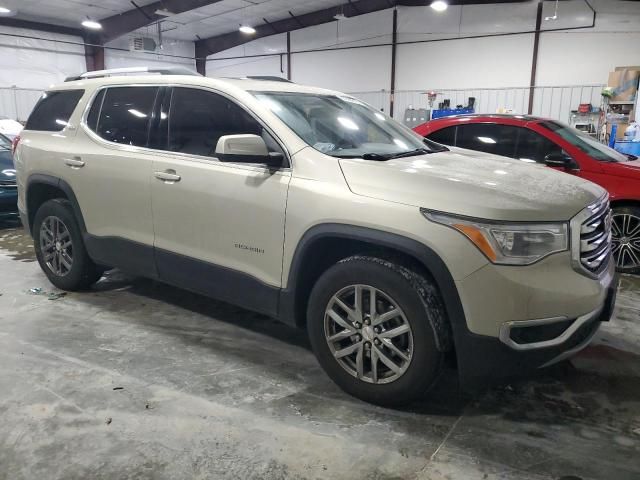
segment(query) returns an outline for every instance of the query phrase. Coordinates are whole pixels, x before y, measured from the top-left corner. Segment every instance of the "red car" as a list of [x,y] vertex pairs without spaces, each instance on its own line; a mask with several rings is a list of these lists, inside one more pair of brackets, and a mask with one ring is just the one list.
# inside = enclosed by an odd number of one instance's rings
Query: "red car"
[[588,135],[554,120],[530,116],[512,115],[477,115],[446,117],[430,121],[414,128],[416,132],[426,138],[441,144],[486,152],[513,158],[528,162],[538,162],[594,182],[609,191],[613,212],[613,250],[618,271],[627,273],[640,272],[640,160],[634,156],[622,154],[600,143]]

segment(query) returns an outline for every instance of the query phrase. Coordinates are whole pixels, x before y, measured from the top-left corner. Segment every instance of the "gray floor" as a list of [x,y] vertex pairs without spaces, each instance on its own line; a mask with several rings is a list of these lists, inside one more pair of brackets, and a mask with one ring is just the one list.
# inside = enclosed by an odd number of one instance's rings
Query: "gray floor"
[[615,320],[602,329],[594,345],[572,360],[519,383],[495,388],[473,398],[460,393],[452,374],[429,398],[407,410],[397,411],[370,406],[344,395],[323,375],[310,351],[305,334],[265,318],[170,287],[112,272],[93,292],[58,296],[34,262],[30,242],[18,228],[0,229],[0,479],[179,478],[270,479],[548,479],[571,478],[619,480],[640,479],[640,279],[623,278]]

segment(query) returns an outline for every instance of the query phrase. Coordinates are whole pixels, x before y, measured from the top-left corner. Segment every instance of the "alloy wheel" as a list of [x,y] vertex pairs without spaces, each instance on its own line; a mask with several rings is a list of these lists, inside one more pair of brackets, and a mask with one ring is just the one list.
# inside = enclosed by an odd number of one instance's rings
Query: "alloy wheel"
[[345,287],[332,296],[325,311],[324,322],[325,337],[332,354],[342,368],[355,377],[368,383],[379,384],[390,383],[400,378],[408,369],[413,355],[413,335],[410,324],[398,303],[387,294],[372,286],[359,284]]
[[640,267],[640,218],[630,214],[618,214],[614,213],[612,219],[612,252],[615,258],[616,263],[616,267],[630,270]]
[[51,271],[56,275],[62,277],[68,274],[71,270],[73,263],[73,248],[71,236],[68,228],[61,219],[55,216],[48,216],[43,221],[40,228],[40,248],[44,262]]

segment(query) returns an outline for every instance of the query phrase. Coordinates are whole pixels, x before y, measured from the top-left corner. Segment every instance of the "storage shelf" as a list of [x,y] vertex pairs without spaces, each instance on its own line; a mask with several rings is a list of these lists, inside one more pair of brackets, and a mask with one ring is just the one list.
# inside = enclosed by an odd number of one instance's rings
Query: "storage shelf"
[[635,100],[633,101],[608,101],[609,105],[629,105],[627,104],[633,105],[636,103]]

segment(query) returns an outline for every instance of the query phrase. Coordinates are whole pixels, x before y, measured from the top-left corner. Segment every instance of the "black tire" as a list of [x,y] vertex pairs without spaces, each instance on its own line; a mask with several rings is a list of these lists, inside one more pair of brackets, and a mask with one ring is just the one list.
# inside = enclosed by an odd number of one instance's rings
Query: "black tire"
[[[613,233],[613,247],[616,264],[616,270],[621,273],[631,274],[636,273],[640,273],[640,231],[636,230],[640,227],[640,207],[630,205],[628,206],[618,206],[613,208],[613,220],[614,224]],[[627,233],[632,233],[632,237],[627,237],[629,244],[623,247],[619,242],[624,235],[621,230],[623,223],[623,216],[626,216],[628,223],[625,223]],[[620,257],[621,253],[623,256],[622,260]]]
[[[36,257],[43,271],[54,286],[64,290],[74,291],[87,289],[101,277],[103,270],[95,265],[88,255],[83,242],[81,232],[71,206],[67,200],[61,199],[53,199],[42,204],[36,213],[33,225],[33,234]],[[62,275],[57,274],[45,260],[41,245],[41,228],[46,219],[51,217],[59,219],[68,231],[71,243],[72,259],[71,268]]]
[[[444,355],[449,343],[447,322],[441,300],[435,288],[423,277],[399,265],[378,258],[362,256],[354,256],[343,260],[328,269],[319,279],[312,289],[307,309],[307,328],[313,350],[321,366],[332,380],[346,392],[364,401],[385,406],[399,406],[407,404],[422,396],[438,379],[442,370]],[[370,286],[387,295],[404,313],[411,330],[413,353],[403,374],[389,383],[374,383],[362,380],[345,369],[332,353],[325,331],[325,313],[333,296],[347,287],[360,284]],[[362,335],[344,339],[348,342],[368,338],[361,329]],[[368,346],[365,354],[370,363],[373,340]]]

